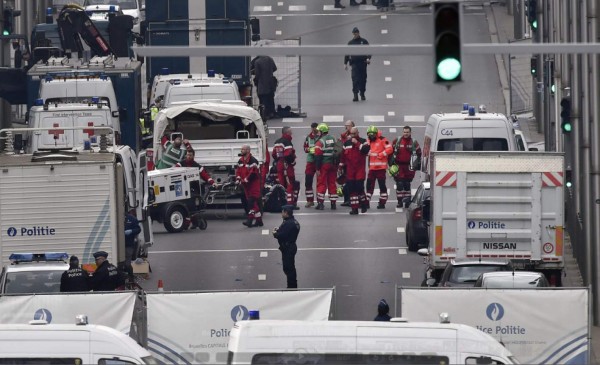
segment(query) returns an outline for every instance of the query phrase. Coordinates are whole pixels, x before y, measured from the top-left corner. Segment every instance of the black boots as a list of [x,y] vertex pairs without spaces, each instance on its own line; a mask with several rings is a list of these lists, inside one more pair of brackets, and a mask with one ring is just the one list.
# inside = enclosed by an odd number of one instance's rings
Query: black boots
[[360,93],[361,97],[361,101],[362,99],[363,101],[366,100],[366,97],[364,92],[362,92]]
[[341,4],[342,3],[337,2],[334,4],[334,8],[344,9],[346,7]]
[[349,5],[352,6],[358,6],[359,4],[354,0],[350,0],[350,1]]
[[358,215],[359,213],[357,208],[352,209],[349,213],[351,215]]
[[336,203],[337,202],[333,201],[331,203],[331,210],[336,210]]
[[318,202],[318,203],[315,209],[318,210],[324,210],[324,204],[322,202]]
[[357,102],[359,100],[358,97],[358,93],[354,93],[354,97],[352,101],[355,102]]

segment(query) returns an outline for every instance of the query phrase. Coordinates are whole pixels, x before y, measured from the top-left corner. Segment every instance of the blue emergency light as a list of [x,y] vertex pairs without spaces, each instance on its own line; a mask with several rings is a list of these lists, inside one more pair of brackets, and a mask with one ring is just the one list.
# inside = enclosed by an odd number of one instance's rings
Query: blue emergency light
[[213,78],[211,77],[215,77],[215,70],[208,70],[208,77]]
[[474,106],[469,106],[468,111],[468,115],[471,116],[475,116],[475,110]]
[[44,100],[40,98],[39,98],[34,101],[34,106],[43,106],[44,102]]
[[46,15],[48,16],[52,16],[53,12],[53,11],[52,7],[48,7],[46,10]]
[[45,253],[14,253],[9,256],[9,260],[14,264],[24,262],[55,261],[67,261],[68,257],[69,257],[67,253],[63,252],[49,252]]
[[100,76],[100,79],[104,81],[108,79],[108,76],[106,74],[102,73]]
[[44,78],[44,81],[49,82],[53,81],[53,77],[49,75],[45,75],[47,76]]
[[251,310],[249,311],[248,312],[250,321],[251,320],[258,320],[260,319],[260,315],[258,310]]
[[161,68],[160,73],[162,75],[168,75],[170,73],[169,68],[168,68],[164,67],[166,68]]
[[467,103],[463,103],[463,108],[462,110],[466,112],[467,112],[469,108],[469,104]]
[[97,104],[100,102],[100,98],[96,96],[95,96],[93,97],[92,98],[92,103]]
[[115,5],[110,5],[109,8],[109,12],[112,13],[116,12],[116,8]]

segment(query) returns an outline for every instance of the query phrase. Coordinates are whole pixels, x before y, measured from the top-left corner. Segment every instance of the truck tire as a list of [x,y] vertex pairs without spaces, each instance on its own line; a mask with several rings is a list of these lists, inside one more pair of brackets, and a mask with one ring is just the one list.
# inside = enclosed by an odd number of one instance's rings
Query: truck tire
[[185,227],[185,223],[187,216],[187,212],[183,207],[178,205],[174,205],[168,209],[166,214],[164,218],[164,225],[166,230],[171,233],[177,233],[183,231]]

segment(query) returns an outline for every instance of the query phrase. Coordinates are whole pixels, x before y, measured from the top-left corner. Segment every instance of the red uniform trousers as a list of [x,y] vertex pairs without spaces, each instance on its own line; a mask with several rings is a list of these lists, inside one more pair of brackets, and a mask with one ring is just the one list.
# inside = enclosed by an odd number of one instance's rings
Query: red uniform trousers
[[295,173],[294,168],[291,164],[287,163],[281,158],[277,163],[277,168],[278,180],[280,184],[284,186],[286,190],[286,196],[287,204],[292,205],[296,205],[298,197],[299,191],[299,187],[295,179]]
[[328,190],[329,194],[329,198],[332,203],[337,201],[337,189],[336,185],[337,169],[333,164],[329,163],[325,163],[321,165],[317,179],[317,203],[323,203],[325,198],[325,194]]
[[369,170],[367,181],[367,193],[366,195],[368,200],[370,201],[374,190],[375,184],[375,180],[377,180],[379,186],[380,192],[379,204],[384,206],[388,199],[388,196],[386,184],[386,169],[380,169],[378,170]]
[[346,165],[346,176],[347,180],[346,183],[348,187],[350,196],[350,205],[352,209],[358,209],[359,206],[365,206],[367,203],[367,199],[365,194],[364,185],[366,174],[363,161],[361,166],[359,168],[358,166]]
[[262,199],[260,179],[255,179],[249,182],[241,184],[244,191],[245,197],[247,202],[247,206],[249,211],[247,216],[249,220],[256,219],[258,223],[259,221],[262,222],[262,216],[260,206],[260,200]]

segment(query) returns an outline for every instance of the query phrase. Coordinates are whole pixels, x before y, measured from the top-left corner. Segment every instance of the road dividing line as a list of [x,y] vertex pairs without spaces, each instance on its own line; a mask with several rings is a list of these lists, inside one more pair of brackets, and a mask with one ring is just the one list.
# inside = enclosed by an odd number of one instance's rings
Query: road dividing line
[[282,124],[293,123],[300,123],[304,122],[304,118],[282,118]]
[[269,134],[275,134],[275,129],[271,128],[269,130]]
[[381,18],[383,20],[387,19],[387,15],[381,15],[380,19]]
[[254,8],[254,12],[268,12],[272,11],[272,7],[270,6],[255,6]]
[[386,29],[382,29],[381,32],[381,34],[388,34],[388,30]]
[[258,276],[258,280],[261,281],[266,281],[266,274],[259,274]]
[[397,129],[395,128],[390,128],[389,131],[389,133],[397,133]]
[[342,115],[324,115],[323,118],[323,122],[326,123],[344,122],[344,116]]
[[282,35],[282,31],[280,30],[276,30],[275,34],[278,35]]
[[389,99],[393,99],[394,98],[393,94],[386,94],[386,98]]
[[391,65],[391,62],[388,60],[384,60],[383,63],[386,67],[387,66]]
[[397,232],[400,233],[404,233],[405,231],[405,227],[397,227]]
[[276,20],[280,21],[284,18],[282,16],[278,16],[277,15]]
[[395,116],[396,115],[395,111],[390,111],[386,114],[388,114],[388,116]]
[[425,121],[425,117],[422,115],[405,115],[404,118],[404,122],[423,122]]
[[268,257],[268,252],[266,251],[261,251],[260,253],[260,257]]
[[385,77],[385,81],[387,82],[391,82],[392,81],[392,77]]
[[410,279],[411,277],[411,273],[409,272],[403,272],[402,274],[402,278],[405,279]]
[[343,9],[339,8],[335,8],[334,5],[324,5],[323,8],[324,11],[340,11]]
[[280,7],[284,5],[284,3],[282,2],[278,2],[277,5],[280,6]]
[[364,122],[366,123],[381,122],[385,122],[385,117],[382,115],[377,115],[371,116],[365,115],[364,118]]
[[289,11],[306,11],[306,6],[304,5],[293,5],[289,6]]

